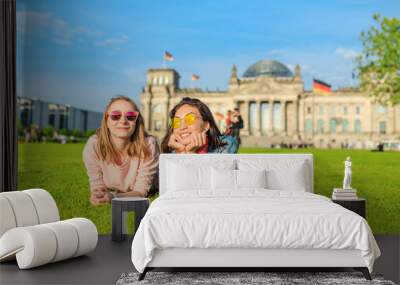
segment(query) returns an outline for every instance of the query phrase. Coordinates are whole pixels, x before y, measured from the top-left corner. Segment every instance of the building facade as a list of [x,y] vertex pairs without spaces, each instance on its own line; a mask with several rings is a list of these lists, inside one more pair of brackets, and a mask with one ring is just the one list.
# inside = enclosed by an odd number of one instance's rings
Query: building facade
[[147,82],[141,94],[142,112],[145,118],[146,129],[152,134],[160,138],[165,135],[169,122],[168,115],[170,110],[184,97],[198,98],[208,105],[222,131],[224,130],[224,122],[217,113],[225,115],[229,111],[238,106],[244,121],[244,127],[241,131],[242,146],[251,147],[269,147],[277,145],[291,145],[296,146],[305,144],[323,148],[328,147],[375,148],[379,142],[395,142],[400,140],[400,106],[383,106],[377,103],[370,97],[354,88],[345,88],[334,91],[328,95],[319,94],[312,91],[305,91],[300,67],[296,66],[294,75],[285,65],[276,61],[267,61],[263,60],[251,65],[245,72],[242,77],[238,77],[236,66],[232,67],[230,79],[226,91],[205,91],[200,89],[179,88],[179,75],[174,69],[150,69],[147,73]]
[[68,105],[51,103],[35,99],[23,97],[17,97],[18,118],[23,127],[28,127],[33,124],[37,125],[40,129],[51,126],[58,130],[64,129],[69,130],[74,130],[85,131],[97,129],[100,125],[102,117],[102,113],[79,109]]

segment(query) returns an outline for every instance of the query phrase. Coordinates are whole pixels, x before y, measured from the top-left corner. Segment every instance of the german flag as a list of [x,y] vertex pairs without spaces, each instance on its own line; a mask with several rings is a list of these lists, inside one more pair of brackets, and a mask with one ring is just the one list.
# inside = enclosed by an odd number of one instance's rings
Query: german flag
[[313,80],[313,91],[317,93],[321,93],[325,95],[331,94],[332,92],[331,87],[332,86],[320,80],[314,79]]
[[174,59],[173,55],[169,52],[167,51],[165,51],[164,56],[164,60],[167,61],[173,61]]
[[200,79],[200,76],[196,75],[197,74],[192,74],[192,79],[191,77],[192,81],[196,81]]

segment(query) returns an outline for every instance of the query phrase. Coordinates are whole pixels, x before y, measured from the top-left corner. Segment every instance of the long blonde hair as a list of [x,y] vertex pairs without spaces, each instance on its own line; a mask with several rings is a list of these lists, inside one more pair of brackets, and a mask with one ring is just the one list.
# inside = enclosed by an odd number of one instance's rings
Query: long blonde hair
[[129,139],[130,142],[128,146],[127,152],[129,157],[137,157],[141,158],[146,159],[150,156],[150,150],[148,145],[145,139],[148,135],[145,131],[144,122],[143,118],[133,100],[125,96],[116,96],[110,100],[106,107],[101,123],[100,127],[96,131],[98,138],[98,143],[96,147],[97,154],[101,160],[106,162],[115,164],[119,155],[119,154],[112,142],[110,132],[107,126],[107,114],[110,107],[114,102],[121,100],[131,103],[135,110],[139,112],[138,118],[137,118],[134,132]]

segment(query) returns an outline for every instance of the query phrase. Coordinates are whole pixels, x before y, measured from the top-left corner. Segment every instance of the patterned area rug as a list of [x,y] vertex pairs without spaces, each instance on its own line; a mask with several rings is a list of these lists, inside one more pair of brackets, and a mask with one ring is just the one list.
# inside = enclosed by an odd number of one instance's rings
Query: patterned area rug
[[366,280],[361,272],[155,272],[149,271],[144,280],[138,281],[139,273],[132,273],[122,274],[116,285],[151,284],[155,284],[159,285],[168,284],[177,284],[181,285],[186,284],[218,284],[229,285],[236,284],[240,285],[247,284],[287,285],[308,284],[346,285],[355,284],[363,284],[396,285],[392,281],[386,280],[380,275],[372,275],[373,281]]

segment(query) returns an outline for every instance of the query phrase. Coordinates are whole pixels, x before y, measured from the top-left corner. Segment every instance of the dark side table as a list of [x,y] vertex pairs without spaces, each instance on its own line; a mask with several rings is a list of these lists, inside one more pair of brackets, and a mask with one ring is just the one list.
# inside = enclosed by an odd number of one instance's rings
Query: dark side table
[[352,211],[356,213],[364,218],[366,218],[366,199],[362,198],[356,198],[358,199],[346,200],[340,200],[332,199],[333,202],[338,204],[347,209]]
[[139,225],[147,210],[149,206],[149,198],[133,197],[122,197],[120,198],[113,198],[111,202],[112,208],[112,241],[121,241],[125,240],[126,236],[126,219],[128,211],[135,211],[135,231],[138,229]]

